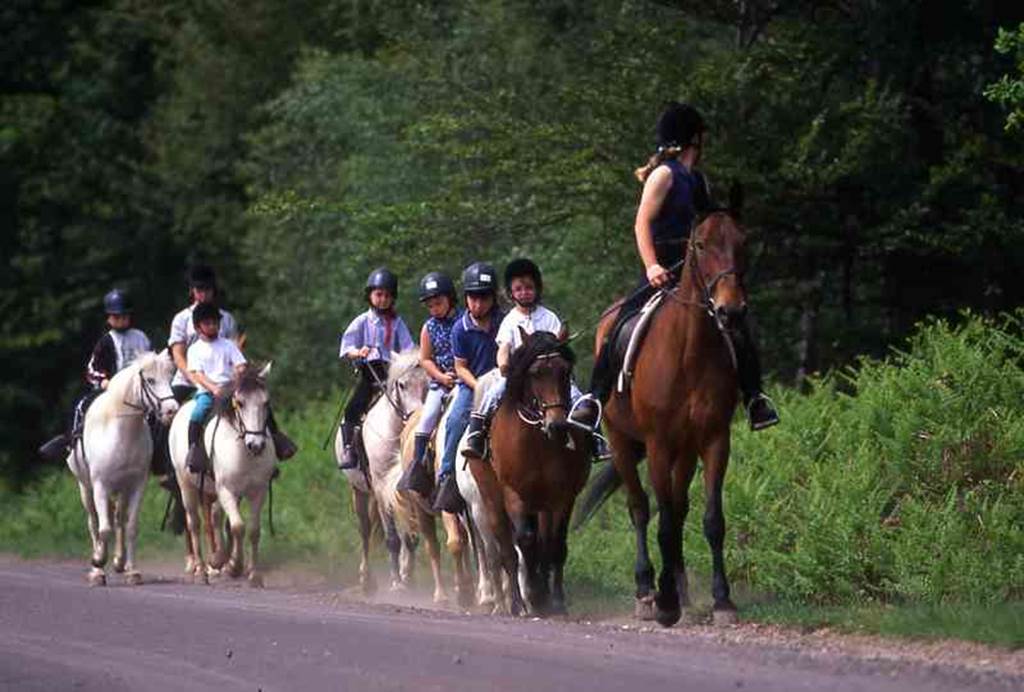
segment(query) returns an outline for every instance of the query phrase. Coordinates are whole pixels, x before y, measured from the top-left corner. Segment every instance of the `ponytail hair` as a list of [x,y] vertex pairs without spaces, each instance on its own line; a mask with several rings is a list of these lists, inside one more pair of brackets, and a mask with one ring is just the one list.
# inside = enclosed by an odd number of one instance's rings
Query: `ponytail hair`
[[671,144],[667,146],[660,146],[656,151],[649,159],[645,165],[635,169],[634,174],[641,183],[645,183],[650,174],[659,166],[667,160],[673,159],[677,157],[687,148],[676,144]]

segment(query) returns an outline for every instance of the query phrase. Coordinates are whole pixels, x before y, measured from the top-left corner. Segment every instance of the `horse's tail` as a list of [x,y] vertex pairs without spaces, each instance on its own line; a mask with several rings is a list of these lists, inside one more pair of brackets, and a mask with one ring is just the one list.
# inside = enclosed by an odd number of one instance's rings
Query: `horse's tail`
[[588,484],[584,491],[582,499],[577,505],[571,521],[570,526],[573,531],[581,529],[592,517],[610,496],[621,486],[622,481],[613,464],[607,463]]

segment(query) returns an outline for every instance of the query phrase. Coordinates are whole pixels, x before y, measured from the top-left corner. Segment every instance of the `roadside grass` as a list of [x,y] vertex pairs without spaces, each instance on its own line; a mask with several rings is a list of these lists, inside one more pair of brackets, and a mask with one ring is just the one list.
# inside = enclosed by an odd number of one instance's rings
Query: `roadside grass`
[[[734,596],[745,620],[912,637],[954,637],[1014,648],[1024,646],[1024,399],[1024,344],[1019,315],[997,323],[966,315],[959,327],[936,321],[922,326],[906,351],[816,381],[809,393],[775,390],[784,424],[754,435],[737,419],[724,497],[727,523],[726,560]],[[353,584],[358,563],[359,541],[346,482],[336,470],[331,449],[321,450],[335,410],[333,402],[312,402],[299,411],[277,413],[300,447],[300,455],[284,464],[274,492],[276,537],[270,537],[264,514],[263,557],[268,566],[299,566],[333,584]],[[624,617],[632,612],[634,537],[621,492],[607,502],[584,529],[571,535],[566,581],[574,617]],[[76,484],[63,467],[18,494],[0,485],[0,551],[28,556],[76,557],[85,562],[90,549]],[[691,490],[691,511],[684,530],[684,549],[696,611],[710,610],[710,553],[702,533],[703,489],[698,481]],[[139,561],[181,556],[182,539],[158,531],[166,496],[151,485],[142,508]],[[380,584],[384,584],[383,546],[373,547]],[[658,563],[654,519],[648,532],[652,558]],[[421,583],[430,571],[419,569]]]

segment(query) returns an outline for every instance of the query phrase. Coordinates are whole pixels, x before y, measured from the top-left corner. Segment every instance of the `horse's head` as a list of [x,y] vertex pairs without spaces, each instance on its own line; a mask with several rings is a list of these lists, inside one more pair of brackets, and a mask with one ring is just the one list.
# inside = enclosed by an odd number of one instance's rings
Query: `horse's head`
[[387,383],[387,393],[403,417],[407,416],[421,407],[426,396],[430,381],[429,376],[424,369],[420,366],[418,349],[413,348],[400,353],[392,351],[391,355]]
[[523,343],[509,358],[507,393],[516,404],[531,410],[542,417],[542,426],[545,433],[550,436],[566,429],[570,400],[570,381],[575,358],[571,349],[550,332],[536,332],[528,335],[520,328]]
[[253,455],[261,454],[266,447],[268,431],[269,403],[270,399],[267,384],[267,378],[273,364],[269,362],[261,368],[248,365],[239,374],[231,384],[224,403],[231,406],[239,436],[243,439],[246,449]]
[[[179,407],[171,389],[171,381],[177,369],[167,349],[159,353],[147,353],[140,356],[133,365],[134,367],[124,369],[119,375],[128,380],[126,384],[134,388],[138,398],[137,405],[147,411],[153,413],[162,424],[169,426]],[[110,387],[115,387],[113,381]]]
[[723,327],[728,328],[744,318],[747,310],[746,292],[743,283],[743,278],[746,268],[745,235],[738,222],[736,210],[718,210],[709,214],[696,229],[692,235],[688,252],[688,268],[697,289],[701,294],[700,299],[721,323]]

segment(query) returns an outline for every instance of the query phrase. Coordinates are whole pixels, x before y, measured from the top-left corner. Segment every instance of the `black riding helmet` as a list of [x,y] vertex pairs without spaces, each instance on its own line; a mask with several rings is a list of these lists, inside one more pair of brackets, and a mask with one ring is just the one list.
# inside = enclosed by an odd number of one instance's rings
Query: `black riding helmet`
[[463,291],[467,294],[496,294],[496,273],[493,266],[485,262],[476,262],[466,267],[462,275]]
[[188,272],[187,281],[189,288],[204,290],[217,288],[217,282],[215,272],[210,266],[203,264],[191,266]]
[[441,272],[430,272],[421,279],[419,287],[419,298],[420,302],[439,296],[448,296],[454,305],[456,301],[456,293],[454,284],[450,277]]
[[657,135],[657,143],[659,147],[686,146],[692,144],[697,136],[705,132],[705,124],[703,118],[695,108],[687,104],[673,102],[668,104],[666,108],[659,117],[656,127]]
[[371,272],[367,279],[364,291],[366,300],[369,300],[370,293],[375,289],[383,289],[388,291],[394,300],[398,298],[398,277],[385,267],[379,267]]
[[192,317],[193,325],[197,328],[203,320],[212,319],[216,319],[219,323],[221,319],[221,314],[217,305],[211,302],[203,302],[196,305],[192,313]]
[[511,283],[514,278],[528,276],[532,278],[534,282],[536,291],[536,301],[540,302],[543,291],[543,280],[541,271],[537,264],[528,258],[518,258],[511,261],[505,268],[504,281],[504,286],[509,299],[512,299]]
[[103,301],[106,315],[124,315],[133,313],[133,308],[128,294],[118,288],[114,288],[105,295]]

